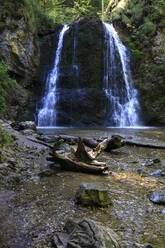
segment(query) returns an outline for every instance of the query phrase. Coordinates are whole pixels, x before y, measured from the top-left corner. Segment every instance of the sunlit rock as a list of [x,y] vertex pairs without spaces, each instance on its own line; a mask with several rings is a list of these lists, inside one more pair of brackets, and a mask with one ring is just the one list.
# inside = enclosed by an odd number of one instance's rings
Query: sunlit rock
[[82,183],[76,193],[76,197],[77,203],[83,206],[103,207],[109,207],[109,206],[111,203],[111,201],[108,195],[108,191],[107,188],[105,188],[103,184],[97,183]]
[[11,125],[14,129],[19,131],[22,130],[27,130],[25,129],[32,130],[36,130],[36,126],[34,122],[32,121],[26,121],[24,122],[13,122]]

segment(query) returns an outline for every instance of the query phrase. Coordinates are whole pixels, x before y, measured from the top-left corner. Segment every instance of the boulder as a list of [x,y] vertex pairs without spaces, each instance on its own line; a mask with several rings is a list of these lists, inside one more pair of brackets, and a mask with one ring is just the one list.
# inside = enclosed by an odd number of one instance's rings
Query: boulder
[[165,188],[163,189],[162,189],[158,191],[153,192],[150,197],[150,201],[155,202],[153,203],[161,204],[165,205]]
[[111,139],[109,141],[107,146],[105,150],[106,152],[110,152],[111,150],[121,148],[123,145],[124,147],[124,142],[122,141],[122,137],[119,135],[112,135]]
[[78,204],[88,207],[88,206],[95,207],[108,207],[111,205],[111,201],[108,195],[108,191],[107,188],[105,188],[103,184],[99,183],[85,183],[81,184],[76,193],[76,195],[75,197]]
[[32,121],[25,121],[23,122],[14,122],[11,124],[12,128],[18,131],[29,129],[27,130],[36,130],[36,124]]
[[66,223],[64,230],[65,232],[56,235],[53,239],[53,247],[58,248],[66,248],[64,247],[71,248],[118,248],[120,247],[119,240],[120,240],[116,233],[112,230],[108,228],[104,227],[100,224],[93,221],[89,219],[84,219],[80,221],[79,222],[72,219],[69,219]]

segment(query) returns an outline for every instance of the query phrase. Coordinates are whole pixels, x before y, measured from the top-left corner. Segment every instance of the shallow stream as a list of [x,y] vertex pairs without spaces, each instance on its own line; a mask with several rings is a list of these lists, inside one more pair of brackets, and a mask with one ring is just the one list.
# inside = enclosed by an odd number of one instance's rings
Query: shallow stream
[[[68,217],[72,217],[80,219],[85,217],[102,223],[106,226],[111,228],[118,234],[121,239],[121,247],[146,247],[161,248],[165,248],[165,206],[152,203],[149,199],[151,192],[161,188],[165,188],[165,176],[152,176],[152,173],[158,169],[165,170],[165,150],[139,147],[133,146],[125,146],[117,150],[114,150],[111,154],[103,153],[98,160],[106,161],[111,168],[112,174],[108,176],[97,176],[89,174],[77,173],[55,169],[53,176],[40,178],[36,176],[31,180],[24,182],[16,192],[12,198],[12,215],[15,225],[15,235],[18,236],[17,243],[13,243],[5,247],[15,247],[19,248],[26,247],[36,247],[40,248],[45,247],[52,247],[51,240],[56,231],[61,231]],[[103,129],[87,130],[67,129],[45,130],[48,134],[61,134],[88,137],[109,137],[113,134],[119,134],[128,140],[132,140],[154,144],[165,144],[165,129]],[[80,184],[85,182],[102,182],[109,190],[109,194],[112,200],[112,204],[110,208],[102,208],[98,209],[84,208],[77,206],[75,202],[75,193]],[[157,163],[149,165],[150,158],[161,160]]]

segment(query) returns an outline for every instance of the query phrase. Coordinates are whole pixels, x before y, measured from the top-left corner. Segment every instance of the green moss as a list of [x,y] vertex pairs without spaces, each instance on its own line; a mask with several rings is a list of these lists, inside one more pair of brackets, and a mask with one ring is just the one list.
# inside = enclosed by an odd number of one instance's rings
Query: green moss
[[7,131],[3,129],[2,125],[0,123],[0,148],[1,148],[5,146],[10,146],[12,144],[13,140],[11,136]]
[[165,62],[163,63],[158,65],[154,65],[153,71],[154,69],[155,73],[160,74],[165,77]]
[[8,73],[8,67],[4,62],[0,62],[0,118],[3,118],[5,115],[7,108],[7,88],[10,87],[14,89],[17,87],[19,87],[17,82],[14,79],[10,78],[9,74]]
[[137,49],[133,49],[131,50],[132,52],[134,61],[137,62],[141,59],[144,53],[142,53],[144,52]]

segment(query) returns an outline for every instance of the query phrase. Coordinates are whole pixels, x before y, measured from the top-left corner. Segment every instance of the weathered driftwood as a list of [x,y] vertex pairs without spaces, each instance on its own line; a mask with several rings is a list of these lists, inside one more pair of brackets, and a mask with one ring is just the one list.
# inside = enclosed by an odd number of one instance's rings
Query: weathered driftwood
[[85,162],[73,160],[73,158],[70,158],[68,154],[63,155],[56,152],[54,152],[54,161],[59,163],[60,164],[62,169],[74,171],[85,172],[87,173],[100,174],[107,170],[108,168],[104,165],[100,165],[98,166],[90,164],[85,163]]
[[[98,174],[102,173],[108,169],[108,168],[104,162],[99,162],[95,160],[96,157],[101,151],[105,142],[101,142],[97,147],[93,153],[87,152],[83,143],[81,139],[79,139],[78,146],[76,150],[72,148],[70,151],[70,153],[59,153],[57,149],[57,142],[55,145],[52,152],[53,158],[54,161],[59,163],[60,164],[62,169],[74,171],[78,171],[90,173]],[[49,160],[50,162],[50,157]]]
[[107,148],[109,141],[110,140],[106,139],[104,140],[100,143],[98,144],[96,148],[95,148],[89,152],[88,153],[92,159],[94,159],[103,151]]
[[60,147],[64,141],[65,140],[60,140],[54,144],[54,146],[52,150],[52,158],[49,158],[49,161],[54,161],[60,164],[62,169],[74,171],[78,171],[90,173],[99,174],[105,172],[108,168],[104,162],[100,162],[96,160],[97,156],[103,151],[109,151],[112,149],[120,148],[123,144],[121,141],[121,137],[119,136],[113,136],[112,139],[105,139],[96,146],[96,147],[89,151],[87,151],[85,146],[83,142],[83,139],[79,138],[78,143],[77,149],[72,148],[71,146],[70,152],[65,152],[61,153],[61,151]]
[[85,162],[90,163],[93,159],[87,151],[86,152],[85,146],[81,138],[80,138],[78,142],[78,146],[76,152],[75,150],[75,153],[73,149],[72,151],[76,158],[80,160],[80,161],[84,161]]

